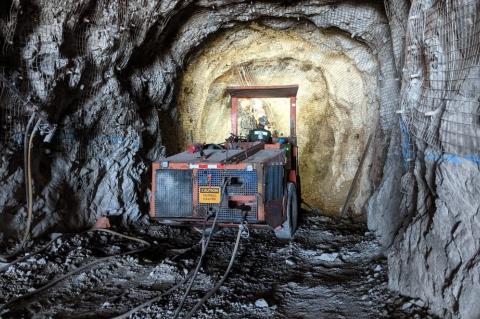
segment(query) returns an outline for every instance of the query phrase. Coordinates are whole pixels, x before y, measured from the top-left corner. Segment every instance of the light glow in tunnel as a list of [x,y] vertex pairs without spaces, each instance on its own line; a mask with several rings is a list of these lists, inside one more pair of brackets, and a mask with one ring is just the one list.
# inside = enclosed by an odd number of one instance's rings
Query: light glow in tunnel
[[[198,142],[219,143],[224,141],[231,129],[229,96],[226,87],[234,85],[278,85],[299,84],[297,100],[297,133],[300,152],[300,166],[303,199],[309,204],[331,214],[339,214],[359,164],[369,136],[375,131],[379,114],[379,104],[377,100],[377,60],[366,46],[337,30],[324,31],[307,24],[301,24],[285,30],[278,30],[254,24],[226,31],[210,40],[199,53],[191,58],[190,63],[182,78],[177,98],[179,119],[178,133],[180,146],[185,147],[189,144]],[[258,116],[265,115],[269,118],[271,130],[288,135],[289,129],[288,99],[254,99],[240,102],[241,109],[239,123],[241,134],[245,134]],[[366,160],[358,188],[351,206],[352,211],[359,214],[371,190],[372,184],[366,173],[372,156]]]

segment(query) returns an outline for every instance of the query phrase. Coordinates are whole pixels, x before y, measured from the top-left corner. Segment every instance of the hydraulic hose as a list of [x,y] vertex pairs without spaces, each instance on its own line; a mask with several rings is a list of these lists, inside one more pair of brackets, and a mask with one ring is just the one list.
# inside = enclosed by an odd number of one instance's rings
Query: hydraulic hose
[[27,158],[26,184],[27,186],[27,220],[25,228],[25,232],[21,243],[21,247],[24,247],[29,237],[32,220],[33,214],[33,191],[32,186],[31,163],[31,153],[33,145],[33,141],[36,133],[37,132],[41,122],[41,120],[38,120],[30,136],[28,145]]
[[28,152],[29,138],[28,136],[32,125],[33,125],[36,114],[37,113],[32,113],[32,114],[29,119],[28,123],[25,130],[24,137],[24,170],[25,190],[26,196],[28,202],[28,185],[27,181],[28,161]]
[[238,251],[240,240],[246,226],[242,222],[239,227],[235,244],[229,264],[224,274],[220,280],[203,298],[202,297],[187,315],[186,315],[185,319],[191,319],[192,317],[200,308],[223,284],[232,268],[235,259]]
[[96,260],[85,265],[75,269],[60,277],[51,281],[45,285],[26,294],[15,298],[11,300],[2,306],[0,306],[0,310],[4,309],[19,301],[27,299],[44,291],[52,287],[71,276],[78,273],[90,268],[98,264],[117,257],[129,255],[139,253],[144,251],[150,248],[150,246],[146,246],[148,247],[144,247],[126,252],[100,258]]
[[[203,231],[204,235],[202,240],[202,250],[201,255],[198,262],[192,278],[186,290],[178,307],[177,308],[173,319],[177,319],[182,309],[188,295],[189,294],[203,261],[205,255],[216,224],[220,209],[220,203],[215,213],[215,217],[211,227],[211,230],[208,236],[209,237],[205,237],[205,225]],[[225,179],[223,183],[221,192],[222,200],[225,193],[226,187],[230,180],[231,179]]]
[[[208,236],[206,237],[204,236],[202,240],[202,248],[201,255],[198,262],[194,272],[193,273],[192,278],[187,288],[177,309],[173,318],[173,319],[177,319],[182,309],[187,297],[189,294],[201,266],[213,233],[214,232],[214,228],[216,224],[218,216],[218,211],[217,209],[214,220],[212,224],[211,230]],[[205,234],[205,229],[204,232]]]
[[46,244],[42,247],[36,251],[32,253],[26,254],[24,256],[20,257],[13,261],[5,264],[5,265],[0,266],[0,272],[1,272],[9,268],[9,267],[14,265],[27,259],[34,255],[38,254],[42,252],[52,245],[57,239],[63,236],[64,235],[61,235],[51,240]]
[[[9,258],[17,255],[23,250],[29,234],[30,230],[31,217],[32,213],[31,214],[32,209],[30,209],[31,203],[31,199],[30,193],[31,187],[30,162],[29,158],[34,135],[32,131],[32,135],[29,139],[29,133],[34,122],[36,116],[36,112],[33,112],[29,119],[25,130],[24,137],[24,170],[25,188],[27,204],[27,224],[25,228],[25,232],[22,240],[16,250],[6,258]],[[40,119],[35,127],[38,129]]]
[[[0,307],[0,311],[7,308],[12,305],[18,302],[29,298],[42,292],[47,290],[73,275],[90,268],[98,264],[109,260],[118,257],[130,255],[142,252],[147,250],[151,248],[151,244],[143,240],[138,238],[125,235],[114,231],[102,229],[91,229],[85,233],[97,231],[106,232],[128,239],[141,243],[146,245],[144,247],[113,255],[100,258],[93,261],[71,271],[63,275],[58,278],[52,280],[43,286],[32,291],[24,295],[14,298],[6,303]],[[51,241],[45,246],[41,248],[38,252],[42,251],[49,247],[58,237]],[[21,260],[16,260],[9,265],[11,265]],[[0,315],[1,318],[1,312]]]
[[136,312],[147,306],[151,305],[153,303],[161,300],[164,296],[168,295],[179,288],[187,282],[190,277],[194,274],[192,273],[191,273],[185,277],[181,282],[173,286],[167,290],[156,297],[149,300],[125,313],[112,318],[113,319],[125,319],[129,317]]

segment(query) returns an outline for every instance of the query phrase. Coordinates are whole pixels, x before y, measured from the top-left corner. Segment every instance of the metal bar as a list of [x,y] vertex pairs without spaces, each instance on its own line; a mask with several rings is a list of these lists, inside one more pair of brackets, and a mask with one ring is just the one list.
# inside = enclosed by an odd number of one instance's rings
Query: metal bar
[[225,159],[225,160],[221,162],[226,164],[244,160],[258,152],[264,149],[264,142],[259,141],[255,144],[247,148],[242,152],[238,154]]
[[156,170],[160,168],[160,163],[156,162],[152,164],[152,191],[150,195],[150,217],[154,218],[155,216],[156,218],[155,208],[155,204],[156,184]]
[[231,114],[231,130],[234,135],[237,135],[238,133],[238,127],[237,129],[238,123],[238,98],[233,96],[231,98],[231,107],[232,105]]
[[358,167],[351,185],[341,212],[341,217],[345,217],[347,207],[354,190],[365,160],[370,146],[373,135],[370,135],[365,149],[363,153]]
[[291,129],[290,138],[294,140],[292,140],[294,145],[296,145],[296,97],[294,96],[295,97],[290,97],[290,131]]

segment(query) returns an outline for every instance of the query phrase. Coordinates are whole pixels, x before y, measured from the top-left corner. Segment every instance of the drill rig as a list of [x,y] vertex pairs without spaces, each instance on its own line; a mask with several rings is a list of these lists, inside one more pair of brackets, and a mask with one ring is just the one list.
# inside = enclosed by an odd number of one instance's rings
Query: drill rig
[[[211,217],[216,215],[219,227],[232,227],[247,221],[250,227],[273,229],[277,237],[283,239],[291,239],[297,227],[300,195],[300,189],[298,165],[298,151],[296,135],[296,98],[299,85],[287,85],[283,86],[236,86],[227,88],[231,98],[231,137],[224,143],[214,148],[196,148],[163,159],[152,164],[152,190],[150,202],[150,217],[164,224],[194,227],[211,223]],[[249,142],[238,137],[238,117],[239,99],[252,99],[254,98],[287,98],[290,102],[290,136],[276,139],[267,144],[261,141]]]

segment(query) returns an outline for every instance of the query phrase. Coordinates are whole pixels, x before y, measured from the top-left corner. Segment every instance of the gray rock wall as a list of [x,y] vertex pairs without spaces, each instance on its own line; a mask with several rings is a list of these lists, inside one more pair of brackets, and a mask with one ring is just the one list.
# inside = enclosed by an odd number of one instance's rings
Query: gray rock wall
[[385,223],[391,222],[399,225],[393,237],[389,235],[389,279],[390,287],[406,295],[420,298],[428,302],[434,312],[445,318],[480,318],[480,200],[480,126],[478,121],[480,89],[479,56],[480,42],[478,38],[480,5],[478,1],[418,1],[413,1],[408,20],[406,36],[405,64],[403,74],[401,107],[402,111],[402,144],[405,172],[401,180],[401,189],[404,194],[398,213],[386,213]]
[[[221,31],[253,21],[276,28],[287,28],[296,23],[309,22],[320,28],[337,28],[368,45],[379,61],[380,128],[374,143],[376,153],[385,160],[383,175],[368,205],[368,223],[388,250],[390,270],[390,287],[410,296],[422,298],[439,314],[447,318],[479,318],[480,212],[479,124],[479,6],[478,1],[456,0],[439,1],[413,0],[407,17],[409,1],[385,1],[385,6],[365,1],[291,1],[287,3],[268,1],[226,1],[54,0],[14,0],[0,3],[0,64],[9,83],[23,96],[23,101],[4,83],[0,96],[0,209],[0,238],[21,231],[25,221],[25,193],[23,181],[22,135],[28,116],[25,99],[34,102],[49,119],[60,127],[52,144],[46,145],[37,140],[34,148],[35,216],[34,236],[49,231],[77,230],[92,224],[100,216],[116,216],[125,224],[145,218],[148,207],[150,162],[176,150],[176,123],[178,116],[175,104],[177,81],[193,53],[198,52],[209,37]],[[401,123],[395,113],[402,108]]]

